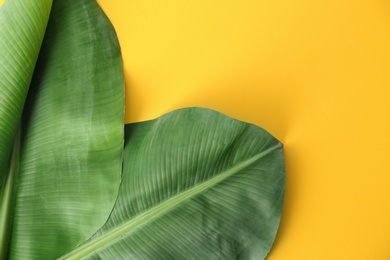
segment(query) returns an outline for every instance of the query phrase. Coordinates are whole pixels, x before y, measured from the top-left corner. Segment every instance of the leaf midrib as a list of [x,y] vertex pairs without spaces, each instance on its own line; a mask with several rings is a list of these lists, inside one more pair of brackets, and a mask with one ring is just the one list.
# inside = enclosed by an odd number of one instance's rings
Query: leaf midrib
[[281,147],[281,144],[279,143],[238,164],[227,170],[187,190],[182,192],[150,209],[130,220],[124,223],[101,236],[89,241],[58,259],[66,259],[70,260],[75,259],[80,259],[96,251],[100,251],[128,236],[135,231],[146,225],[155,219],[165,214],[176,207],[180,204],[198,195],[216,185],[260,159],[277,149]]
[[7,257],[9,242],[9,240],[11,233],[13,221],[15,198],[16,199],[17,182],[19,173],[19,169],[21,136],[21,129],[19,126],[18,132],[14,141],[14,142],[7,172],[5,176],[5,182],[3,183],[3,187],[0,187],[0,252],[0,259],[4,259]]

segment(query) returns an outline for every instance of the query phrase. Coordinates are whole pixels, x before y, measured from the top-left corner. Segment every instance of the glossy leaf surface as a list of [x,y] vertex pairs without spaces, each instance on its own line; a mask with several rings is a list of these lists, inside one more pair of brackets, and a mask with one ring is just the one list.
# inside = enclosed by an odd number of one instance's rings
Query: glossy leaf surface
[[116,199],[120,181],[123,138],[124,84],[120,51],[114,30],[95,0],[70,1],[54,0],[49,22],[31,85],[22,120],[21,160],[14,223],[10,251],[10,259],[55,259],[89,238],[105,223]]
[[118,200],[107,224],[88,242],[63,257],[63,259],[228,259],[262,259],[267,255],[272,245],[279,225],[285,184],[285,172],[282,145],[266,131],[258,127],[232,119],[219,113],[207,109],[192,108],[175,111],[155,120],[126,126],[126,134],[123,179],[120,189]]

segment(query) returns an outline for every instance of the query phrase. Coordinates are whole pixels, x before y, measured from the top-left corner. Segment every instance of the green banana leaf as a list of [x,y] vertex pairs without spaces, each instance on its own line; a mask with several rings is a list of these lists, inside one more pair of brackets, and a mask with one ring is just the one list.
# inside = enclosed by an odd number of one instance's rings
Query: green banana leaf
[[5,181],[5,174],[8,161],[21,116],[30,83],[49,17],[52,1],[47,0],[37,1],[13,0],[8,0],[0,7],[0,88],[1,92],[0,99],[0,188],[1,190]]
[[87,242],[63,257],[62,259],[118,259],[263,259],[268,253],[273,243],[280,220],[285,182],[284,158],[281,144],[266,131],[256,126],[238,121],[211,110],[198,108],[191,108],[175,111],[155,120],[126,126],[123,179],[116,204],[107,223]]
[[15,162],[19,155],[19,147],[20,140],[15,140],[15,144],[13,154],[14,161],[11,161],[10,155],[16,134],[35,65],[44,35],[52,4],[51,0],[45,0],[37,2],[33,1],[15,0],[13,1],[8,1],[0,7],[0,259],[6,255],[12,223],[12,216],[15,198],[15,192],[18,169],[18,162]]
[[[94,0],[72,1],[53,1],[50,17],[30,87],[21,123],[21,150],[16,194],[2,194],[6,197],[16,196],[16,201],[9,254],[9,259],[53,259],[67,252],[93,235],[106,221],[116,200],[121,177],[123,144],[124,92],[124,83],[120,50],[114,30],[108,19]],[[3,12],[10,11],[6,6],[13,6],[14,0],[7,0],[2,8]],[[25,1],[20,5],[26,7],[33,6],[37,1]],[[23,29],[10,32],[10,34],[24,33]],[[0,214],[7,215],[7,211]],[[10,72],[9,77],[14,77]]]
[[[114,30],[95,0],[54,0],[46,32],[25,105],[21,99],[9,102],[24,107],[20,130],[17,136],[17,124],[10,137],[5,138],[10,148],[0,147],[8,168],[1,194],[0,221],[7,228],[0,230],[0,259],[258,259],[264,258],[271,248],[279,225],[285,186],[285,171],[282,145],[266,131],[256,126],[238,121],[208,109],[192,108],[175,111],[155,120],[127,125],[123,137],[124,88],[120,50]],[[37,2],[33,0],[7,0],[0,10],[4,12],[6,4],[18,3],[22,6]],[[24,32],[11,30],[3,35],[23,33]],[[12,78],[14,72],[8,72],[7,77]],[[0,53],[10,50],[0,47]],[[14,52],[24,52],[21,47]],[[9,161],[12,143],[14,147]],[[6,58],[1,65],[8,64]],[[11,231],[10,238],[5,230]]]

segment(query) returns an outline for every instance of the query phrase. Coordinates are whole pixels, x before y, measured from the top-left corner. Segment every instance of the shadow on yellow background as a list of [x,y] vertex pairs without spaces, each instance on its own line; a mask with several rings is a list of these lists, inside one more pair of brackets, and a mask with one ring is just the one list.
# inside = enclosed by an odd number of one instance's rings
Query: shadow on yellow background
[[262,126],[283,142],[285,146],[287,169],[287,187],[281,225],[275,245],[268,259],[390,259],[390,187],[390,167],[388,161],[390,142],[390,20],[390,5],[388,1],[305,1],[265,0],[223,1],[180,1],[176,0],[156,1],[141,1],[99,0],[101,5],[114,24],[122,47],[127,84],[126,122],[134,122],[154,118],[174,109],[189,106],[201,106],[215,109],[236,118]]

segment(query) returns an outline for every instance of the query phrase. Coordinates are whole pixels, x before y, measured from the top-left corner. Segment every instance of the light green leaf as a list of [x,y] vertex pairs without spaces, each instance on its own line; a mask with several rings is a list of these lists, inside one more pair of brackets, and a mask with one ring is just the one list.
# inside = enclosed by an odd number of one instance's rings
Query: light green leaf
[[10,0],[0,7],[0,259],[5,258],[8,250],[10,232],[12,227],[13,213],[19,161],[18,147],[19,139],[15,141],[15,147],[11,160],[10,155],[19,123],[35,65],[44,35],[49,16],[52,0],[33,1],[31,0]]
[[54,0],[48,26],[31,85],[22,120],[22,135],[21,158],[14,223],[9,259],[55,259],[89,238],[106,222],[117,197],[121,174],[123,142],[124,84],[120,51],[116,36],[111,24],[98,5],[95,0],[82,0],[72,1]]
[[190,108],[172,112],[156,120],[130,125],[126,129],[126,134],[123,179],[115,207],[106,225],[86,243],[63,257],[63,259],[223,259],[263,259],[268,253],[274,240],[279,224],[285,186],[285,172],[282,145],[266,131],[258,127],[232,119],[221,114],[207,109]]
[[0,7],[0,195],[2,192],[9,157],[21,116],[25,100],[28,90],[45,31],[50,12],[52,1],[48,0],[32,1],[34,0],[8,0]]

